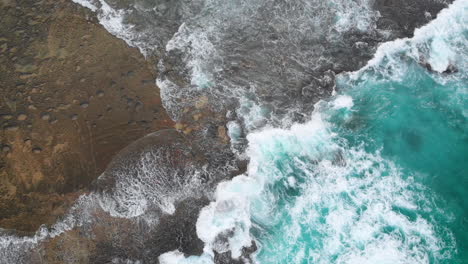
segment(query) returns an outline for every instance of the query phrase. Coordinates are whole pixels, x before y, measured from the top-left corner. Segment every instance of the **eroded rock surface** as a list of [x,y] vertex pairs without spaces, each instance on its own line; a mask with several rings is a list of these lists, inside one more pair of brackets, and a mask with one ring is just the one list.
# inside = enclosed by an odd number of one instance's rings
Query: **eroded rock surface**
[[159,90],[154,84],[155,72],[136,48],[128,48],[125,42],[114,37],[101,27],[89,11],[65,0],[59,1],[54,0],[34,1],[26,0],[10,1],[2,0],[0,4],[0,115],[0,228],[34,231],[42,224],[50,224],[84,191],[95,178],[101,174],[115,153],[133,141],[153,131],[174,126],[161,105]]
[[[0,226],[34,232],[41,223],[53,223],[79,195],[87,191],[91,181],[101,174],[113,156],[127,144],[153,131],[174,126],[179,132],[169,130],[141,139],[120,152],[92,189],[92,195],[102,195],[107,202],[87,211],[90,222],[45,240],[25,257],[24,263],[124,263],[138,259],[146,263],[158,263],[157,256],[174,249],[195,256],[202,252],[203,243],[197,238],[195,225],[199,210],[209,202],[209,197],[200,192],[188,198],[182,195],[187,188],[176,189],[180,179],[202,172],[200,179],[212,191],[220,179],[227,179],[245,170],[245,166],[212,173],[235,156],[230,152],[226,121],[242,118],[241,113],[230,111],[239,107],[239,102],[223,101],[226,90],[220,90],[218,97],[204,91],[187,93],[179,97],[177,123],[172,123],[161,106],[159,91],[153,82],[157,74],[139,52],[107,33],[97,22],[92,13],[65,0],[22,1],[0,0],[0,87],[3,96],[0,100],[1,121]],[[244,31],[231,42],[220,41],[220,50],[235,51],[245,44],[245,49],[226,66],[222,78],[229,77],[241,87],[246,80],[256,80],[259,88],[255,92],[265,104],[263,110],[279,116],[293,104],[309,109],[314,101],[330,95],[334,88],[335,73],[356,70],[371,58],[379,43],[399,37],[410,36],[414,29],[432,19],[446,3],[426,0],[419,5],[398,1],[376,1],[374,7],[380,14],[376,31],[368,32],[350,31],[343,35],[343,40],[321,39],[300,42],[311,52],[310,59],[325,56],[331,63],[309,59],[311,65],[296,64],[290,56],[278,56],[277,50],[287,50],[293,46],[275,44],[281,36],[290,34],[290,30],[281,29],[282,21],[275,23],[257,39],[244,39]],[[132,13],[131,20],[140,30],[139,23],[147,23],[149,28],[168,26],[161,42],[169,40],[178,28],[183,16],[170,10],[155,17],[167,23],[148,22],[154,17]],[[181,76],[186,70],[180,54],[159,55],[166,56],[161,74],[180,86],[192,87]],[[168,146],[173,149],[165,156],[161,178],[146,177],[142,168],[158,171],[153,163],[141,163],[141,152]],[[149,203],[142,212],[139,207],[140,197],[129,197],[140,192],[122,192],[121,186],[131,187],[136,181],[153,187],[163,182],[167,187],[142,195]],[[238,263],[225,253],[216,255],[215,263]],[[256,45],[264,39],[274,40],[270,50]],[[159,199],[174,194],[173,207]],[[304,75],[295,80],[288,71],[295,69]],[[144,6],[153,7],[154,1],[139,1]],[[300,108],[294,121],[304,120]],[[134,1],[119,1],[113,4],[125,6]],[[254,251],[253,247],[244,251],[245,258]],[[147,219],[154,219],[158,224],[151,225]],[[260,79],[268,71],[271,78]],[[398,13],[407,6],[409,12]],[[134,203],[119,206],[122,201]],[[162,44],[156,51],[165,50]],[[155,39],[156,32],[147,39]],[[144,191],[145,185],[136,189]],[[256,47],[263,52],[257,54]]]
[[[73,208],[68,212],[66,216],[58,221],[58,225],[48,229],[47,234],[30,248],[26,243],[12,247],[17,253],[3,252],[18,263],[92,263],[133,263],[127,261],[140,261],[144,263],[158,263],[158,256],[169,251],[178,250],[191,255],[202,255],[204,243],[197,236],[196,227],[199,211],[210,202],[208,195],[219,180],[226,177],[222,168],[217,168],[210,165],[205,154],[190,138],[174,129],[166,129],[148,135],[132,143],[117,154],[100,178],[94,184],[93,192],[80,197]],[[0,252],[0,263],[6,259]],[[63,232],[52,234],[56,230],[61,228]]]
[[391,30],[393,35],[397,37],[409,37],[413,36],[414,30],[422,26],[435,18],[440,10],[448,6],[454,0],[421,0],[417,1],[395,0],[376,0],[374,3],[374,8],[379,11],[380,17],[377,23],[378,28],[383,29]]

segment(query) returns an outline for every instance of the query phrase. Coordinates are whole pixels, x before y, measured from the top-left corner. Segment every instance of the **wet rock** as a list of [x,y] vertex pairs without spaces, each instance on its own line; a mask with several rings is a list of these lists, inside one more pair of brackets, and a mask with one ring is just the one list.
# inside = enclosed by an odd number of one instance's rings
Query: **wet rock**
[[140,82],[144,85],[150,84],[155,82],[154,81],[154,80],[143,80]]
[[42,114],[41,115],[41,119],[46,121],[50,119],[51,117],[49,113],[44,113]]
[[323,98],[331,95],[335,86],[335,74],[332,70],[328,70],[318,76],[322,76],[320,78],[314,77],[308,85],[302,87],[301,92],[302,96],[309,100],[314,98],[314,102],[321,98]]
[[218,136],[224,144],[228,144],[230,140],[229,136],[228,136],[226,127],[224,126],[219,126],[218,129]]
[[103,97],[105,93],[103,92],[105,91],[100,90],[98,91],[97,91],[96,95],[99,97]]
[[240,259],[232,259],[231,256],[231,251],[229,251],[222,253],[215,252],[215,255],[214,260],[215,264],[239,264],[252,263],[253,261],[251,255],[251,254],[255,252],[257,249],[256,243],[253,240],[251,246],[247,248],[243,248],[242,251],[241,257],[238,258]]
[[26,120],[28,117],[26,114],[20,114],[19,116],[18,114],[17,120],[22,121]]
[[458,71],[457,67],[452,64],[449,64],[449,65],[445,71],[442,73],[449,74],[457,73]]
[[127,104],[130,108],[133,104],[134,102],[134,100],[132,98],[126,98]]
[[5,153],[7,153],[11,151],[11,147],[7,145],[5,145],[2,147],[2,151]]
[[391,30],[396,37],[411,37],[415,29],[420,27],[430,21],[430,19],[435,18],[438,12],[452,2],[452,0],[441,1],[427,0],[421,0],[416,2],[403,0],[376,0],[374,3],[374,9],[380,12],[380,16],[376,26],[381,29]]
[[318,80],[321,87],[321,89],[322,89],[331,94],[331,93],[335,87],[335,74],[333,71],[329,70],[328,70],[324,72]]
[[[108,33],[98,22],[90,11],[79,7],[71,1],[8,1],[18,8],[3,7],[4,0],[0,0],[0,19],[3,23],[0,27],[0,111],[1,128],[0,142],[14,142],[14,150],[0,156],[1,173],[0,188],[0,228],[9,228],[35,232],[41,224],[51,224],[66,210],[62,206],[71,205],[75,192],[81,192],[90,186],[91,182],[102,173],[114,155],[128,144],[148,133],[145,127],[151,127],[152,131],[172,127],[172,123],[161,104],[158,89],[153,81],[143,87],[142,80],[156,80],[156,73],[137,49],[129,48],[127,44]],[[143,105],[138,113],[138,120],[152,120],[144,126],[126,126],[127,121],[134,118],[131,112],[125,111],[126,102],[119,99],[122,93],[139,100]],[[16,188],[15,195],[6,197],[2,190]],[[158,119],[153,119],[153,108],[159,109]],[[97,119],[107,108],[115,110],[106,112],[105,118]],[[84,101],[90,105],[85,108],[79,106]],[[120,95],[115,89],[123,87]],[[83,119],[91,119],[88,126]],[[121,73],[125,73],[125,78],[121,78]],[[32,112],[22,112],[24,108]],[[93,96],[96,103],[91,102]],[[34,263],[28,260],[24,263]]]
[[142,104],[139,100],[138,102],[136,102],[135,106],[135,110],[138,111],[140,111],[143,107],[143,102]]
[[199,109],[206,107],[208,104],[208,100],[210,99],[206,96],[203,96],[199,98],[198,99],[195,104],[195,106],[198,110]]
[[[160,227],[156,231],[151,233],[151,238],[145,243],[153,254],[157,256],[170,251],[178,250],[188,255],[201,255],[203,252],[204,243],[198,238],[196,231],[196,223],[200,209],[209,204],[209,200],[205,198],[198,199],[190,198],[179,203],[174,215],[163,217],[160,222]],[[146,259],[150,260],[150,256],[146,256]]]
[[5,114],[0,116],[2,117],[2,118],[6,120],[10,120],[13,116],[9,114]]
[[7,131],[15,131],[19,129],[19,126],[15,125],[8,125],[4,127],[4,130]]
[[42,148],[38,147],[34,147],[32,150],[33,153],[38,154],[42,152]]
[[58,105],[58,109],[61,110],[66,110],[70,108],[71,106],[71,104],[67,104],[61,103]]
[[[77,190],[99,176],[112,156],[127,144],[145,133],[141,127],[136,126],[128,127],[125,123],[134,124],[133,118],[152,120],[153,114],[144,106],[159,104],[154,81],[141,86],[142,80],[155,80],[154,73],[148,72],[147,65],[136,50],[129,49],[123,41],[118,41],[99,26],[91,17],[67,1],[41,1],[34,7],[41,8],[30,13],[40,13],[46,16],[44,25],[34,23],[34,27],[40,27],[35,35],[30,27],[13,26],[0,35],[24,41],[26,36],[33,38],[35,45],[30,47],[33,54],[39,54],[45,50],[48,58],[40,63],[22,62],[27,55],[19,49],[7,63],[21,74],[20,81],[28,84],[37,80],[46,85],[41,93],[49,94],[48,99],[39,101],[50,103],[64,102],[68,98],[83,98],[100,90],[105,91],[106,96],[101,98],[102,105],[92,104],[86,109],[72,109],[89,120],[102,112],[104,106],[115,110],[105,115],[111,125],[94,121],[99,125],[89,137],[88,128],[80,122],[71,122],[49,127],[48,122],[34,123],[34,128],[37,134],[33,142],[44,147],[44,154],[53,152],[44,141],[58,142],[56,135],[65,135],[60,140],[66,143],[69,147],[54,148],[59,153],[49,156],[52,164],[63,164],[65,171],[57,167],[48,168],[40,157],[45,155],[37,155],[27,163],[20,156],[9,160],[20,160],[27,168],[46,172],[42,184],[48,188],[47,194],[42,193],[42,202],[37,207],[34,203],[26,204],[19,198],[13,199],[12,215],[0,215],[0,220],[9,219],[9,227],[33,229],[40,224],[52,220],[42,214],[49,214],[50,210],[44,209],[41,216],[35,209],[39,207],[47,208],[50,204],[50,193],[57,192],[67,194]],[[194,226],[200,208],[208,203],[206,199],[189,199],[185,208],[182,200],[172,215],[161,218],[160,227],[155,232],[130,233],[125,240],[113,240],[107,236],[97,245],[82,250],[92,257],[77,262],[111,263],[116,258],[143,259],[145,263],[154,263],[157,255],[177,248],[188,254],[201,254],[203,246],[197,238]],[[261,83],[284,88],[266,89],[262,94],[284,94],[278,105],[293,98],[304,97],[308,103],[331,93],[334,87],[334,80],[325,70],[330,69],[343,71],[355,69],[367,57],[345,51],[357,41],[353,39],[330,51],[334,57],[342,56],[342,61],[318,70],[303,80],[293,80],[285,85],[275,80],[293,79],[283,75],[284,71],[274,72],[267,81],[256,79]],[[225,165],[226,159],[216,149],[206,148],[202,151],[187,150],[188,141],[173,147],[167,143],[187,141],[190,136],[175,136],[171,132],[157,138],[158,145],[170,151],[170,167],[183,170],[181,165],[191,163],[203,152],[215,156],[213,160]],[[135,163],[136,155],[124,155],[115,158],[105,176],[95,181],[102,191],[115,187],[115,178],[109,176],[113,170],[128,172],[122,175],[133,177],[138,174],[131,167]],[[244,77],[263,76],[262,72],[268,72],[270,65],[283,64],[289,67],[303,67],[291,61],[275,61],[276,56],[263,56],[273,59],[264,63],[253,54],[248,54],[251,60],[239,63],[236,71],[241,74],[250,73]],[[401,5],[415,5],[410,1],[376,1],[383,15],[380,27],[398,31],[406,27],[404,18],[408,14],[402,14],[403,19],[398,18],[388,6],[395,6],[394,10],[403,9]],[[201,132],[214,141],[219,140],[224,120],[210,120],[208,125],[203,124]],[[114,93],[120,93],[144,102],[136,118],[124,110],[132,105]],[[150,123],[156,129],[173,126],[172,122],[168,119],[163,108],[159,107],[158,115],[160,119]],[[197,96],[194,106],[199,110],[210,108],[210,97]],[[378,41],[365,39],[368,46],[356,44],[356,49],[369,54]],[[167,69],[167,76],[185,70],[176,63],[182,59],[174,56],[173,68]],[[236,263],[225,253],[216,255],[216,263]],[[102,232],[116,235],[130,229],[124,219],[120,220],[124,223],[112,232]],[[134,154],[134,150],[144,149],[148,142],[156,139],[140,141],[146,144],[134,144],[127,153]],[[183,119],[179,128],[184,131],[195,126]],[[17,10],[32,9],[25,1],[13,1],[20,6]],[[21,171],[8,171],[9,177],[20,180]],[[83,243],[70,243],[67,248],[73,253]],[[275,42],[281,36],[268,34]],[[4,212],[3,207],[5,203],[0,199],[0,212]],[[141,242],[134,236],[143,237],[149,241]],[[27,212],[22,217],[14,214],[19,211]],[[22,16],[12,16],[13,20],[21,20]],[[179,171],[176,175],[181,178],[186,174]],[[45,107],[38,104],[39,111],[45,111]],[[22,24],[29,23],[30,18],[25,18]],[[243,257],[247,258],[250,251],[245,251]],[[194,112],[189,110],[186,115],[193,116]],[[52,135],[50,141],[42,135]],[[175,182],[170,182],[169,186],[178,186]],[[11,16],[0,12],[0,17]],[[63,204],[63,200],[57,199],[56,203]],[[33,218],[32,224],[24,219]],[[179,26],[174,23],[174,33]],[[62,246],[59,240],[55,246]],[[64,253],[60,259],[67,259]],[[37,65],[38,69],[27,65]],[[67,80],[59,78],[67,75]],[[206,119],[214,119],[208,114]],[[21,205],[23,210],[15,210]],[[44,50],[35,50],[37,46]],[[71,113],[62,113],[67,117]]]
[[365,49],[369,47],[369,44],[365,42],[361,41],[359,41],[355,43],[354,46],[355,48],[360,49],[360,50]]
[[[157,201],[165,196],[170,196],[181,192],[181,188],[188,190],[179,184],[192,177],[191,168],[203,167],[207,161],[202,151],[192,144],[185,136],[173,129],[167,129],[150,134],[133,143],[120,152],[109,165],[105,172],[93,183],[94,191],[105,193],[112,193],[116,195],[126,195],[119,190],[122,182],[143,181],[151,187],[150,189],[144,188],[140,190],[150,199],[147,201]],[[146,229],[144,234],[134,237],[140,241],[136,251],[132,247],[134,243],[125,243],[121,244],[115,243],[109,244],[105,247],[98,247],[91,258],[105,263],[115,258],[115,252],[119,252],[121,257],[138,259],[146,263],[152,263],[155,257],[167,252],[178,249],[186,254],[199,255],[203,252],[203,243],[196,234],[196,222],[200,209],[208,204],[209,200],[202,196],[195,196],[187,199],[181,198],[175,201],[175,212],[161,214],[159,207],[149,202],[148,210],[160,216],[158,224],[150,229]],[[126,213],[125,208],[116,203],[119,212]],[[150,178],[147,171],[154,171]],[[133,199],[129,197],[123,200]],[[142,164],[136,167],[135,164]]]
[[302,86],[301,92],[302,96],[308,99],[320,98],[324,96],[325,96],[325,91],[321,89],[321,86],[318,80],[317,79],[313,79],[309,84],[303,87]]

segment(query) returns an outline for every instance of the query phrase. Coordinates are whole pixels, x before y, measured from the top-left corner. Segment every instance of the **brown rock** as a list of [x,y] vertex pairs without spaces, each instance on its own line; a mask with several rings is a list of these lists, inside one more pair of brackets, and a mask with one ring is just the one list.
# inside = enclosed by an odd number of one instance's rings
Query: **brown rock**
[[26,120],[28,117],[26,114],[20,114],[19,116],[18,114],[17,120],[22,121]]
[[9,152],[10,152],[11,148],[10,146],[6,145],[2,147],[2,151],[6,153]]
[[218,129],[218,136],[224,144],[230,143],[229,142],[229,137],[227,133],[227,130],[225,126],[219,126]]
[[40,147],[36,147],[32,149],[32,151],[33,153],[38,154],[42,152],[42,149]]
[[14,116],[7,114],[6,115],[2,115],[3,119],[8,120],[12,118]]
[[104,95],[104,91],[100,90],[97,92],[97,96],[99,97],[103,97]]
[[46,121],[50,119],[50,114],[46,113],[45,113],[41,115],[41,119]]
[[[17,8],[0,6],[0,20],[9,22],[0,24],[0,50],[5,47],[6,53],[0,51],[0,111],[3,131],[8,133],[0,133],[0,142],[8,142],[10,150],[1,155],[0,190],[12,190],[7,195],[0,191],[0,228],[10,228],[34,232],[42,224],[51,224],[94,179],[101,174],[113,156],[128,144],[150,132],[175,126],[161,105],[160,93],[154,81],[141,84],[148,80],[155,80],[156,76],[150,63],[135,49],[108,33],[97,21],[89,10],[77,6],[72,1],[60,0],[44,0],[33,3],[29,1],[6,1]],[[122,96],[133,98],[129,110],[127,100],[121,100]],[[135,117],[146,122],[135,125]],[[27,123],[10,123],[13,118]],[[156,108],[158,118],[153,119]],[[18,12],[34,16],[18,15]],[[17,112],[26,109],[31,112]],[[133,115],[138,109],[138,116]]]
[[7,125],[9,126],[5,126],[4,129],[6,131],[15,131],[19,129],[20,128],[16,125]]

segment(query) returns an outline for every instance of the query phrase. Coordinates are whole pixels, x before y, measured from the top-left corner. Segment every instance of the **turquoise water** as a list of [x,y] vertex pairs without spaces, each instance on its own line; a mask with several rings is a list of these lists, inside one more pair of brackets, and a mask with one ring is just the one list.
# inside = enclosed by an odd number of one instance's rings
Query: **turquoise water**
[[[442,11],[436,20],[416,31],[412,39],[402,39],[383,44],[369,63],[359,71],[338,75],[336,91],[333,96],[316,104],[308,122],[284,128],[269,127],[250,133],[247,137],[249,144],[246,154],[250,159],[247,173],[219,185],[213,202],[202,210],[197,222],[197,234],[205,243],[205,252],[202,256],[185,258],[180,252],[171,252],[160,258],[162,263],[213,263],[213,252],[231,252],[233,258],[241,258],[241,250],[255,240],[258,250],[254,255],[254,263],[375,264],[423,264],[436,263],[457,264],[468,263],[468,97],[468,75],[466,71],[468,58],[468,17],[468,0],[458,0],[447,9]],[[227,243],[220,241],[217,236],[226,234]],[[449,67],[456,68],[454,73],[442,73]]]
[[[355,100],[356,111],[353,115],[355,119],[346,124],[343,133],[350,142],[367,141],[365,146],[367,151],[374,151],[380,148],[383,156],[396,162],[402,169],[405,175],[413,174],[416,182],[428,187],[429,196],[434,196],[434,207],[443,208],[442,212],[424,214],[424,217],[433,219],[435,225],[440,227],[447,226],[454,234],[460,258],[468,261],[468,156],[468,130],[465,113],[468,102],[465,90],[468,86],[467,79],[461,74],[442,80],[439,76],[429,73],[418,65],[411,64],[408,68],[404,78],[398,81],[381,82],[369,81],[357,85],[357,89],[351,88],[350,92]],[[357,129],[361,135],[354,135]]]
[[[426,218],[434,218],[436,226],[442,226],[447,225],[454,233],[461,256],[467,260],[468,230],[466,225],[468,220],[468,164],[466,163],[468,155],[468,138],[466,122],[466,118],[463,113],[467,108],[466,94],[461,94],[458,90],[467,87],[468,82],[462,77],[452,79],[443,84],[438,83],[428,72],[415,65],[411,65],[404,79],[398,82],[391,82],[379,84],[363,83],[357,91],[356,97],[361,98],[357,103],[357,115],[368,116],[367,124],[362,131],[363,136],[375,140],[365,147],[371,151],[377,148],[382,148],[382,154],[386,157],[395,161],[403,169],[405,174],[414,174],[416,181],[426,186],[442,199],[434,204],[443,209],[442,215],[434,214],[425,214]],[[452,215],[452,219],[445,223],[444,219],[445,215]],[[373,91],[379,91],[370,96],[369,87],[373,87]],[[372,104],[373,100],[381,99],[380,104]],[[365,99],[361,96],[365,94],[369,96]]]
[[[468,79],[465,71],[467,30],[465,16],[466,2],[458,1],[460,14],[454,11],[449,15],[463,26],[450,28],[431,25],[412,40],[397,41],[382,48],[383,56],[359,72],[340,76],[336,96],[317,105],[310,122],[287,130],[274,129],[249,136],[254,168],[248,172],[264,183],[262,194],[254,196],[251,203],[252,233],[260,248],[256,256],[257,263],[468,263],[468,152],[467,99]],[[458,72],[450,74],[430,71],[418,63],[421,56],[431,57],[435,68],[446,67],[448,62],[458,67]],[[441,28],[446,30],[444,35],[436,35]]]
[[[468,189],[468,165],[465,161],[468,156],[468,131],[464,114],[466,107],[466,95],[459,91],[468,84],[462,76],[452,76],[441,84],[438,76],[413,63],[405,67],[405,75],[399,80],[387,80],[370,72],[358,81],[341,80],[341,92],[347,95],[317,106],[324,109],[316,119],[322,120],[282,133],[277,133],[267,140],[255,139],[258,143],[260,163],[266,165],[255,172],[266,178],[275,175],[277,179],[266,184],[264,193],[253,201],[254,236],[262,248],[256,257],[259,263],[465,263],[468,259],[468,231],[467,227]],[[271,208],[266,214],[257,212],[265,212],[263,208]],[[344,107],[339,106],[340,101],[345,102]]]

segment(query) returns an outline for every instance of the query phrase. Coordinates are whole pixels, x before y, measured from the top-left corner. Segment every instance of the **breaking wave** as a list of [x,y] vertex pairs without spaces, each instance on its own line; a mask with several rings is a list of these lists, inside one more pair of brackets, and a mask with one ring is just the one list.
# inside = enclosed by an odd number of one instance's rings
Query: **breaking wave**
[[328,100],[317,103],[309,121],[304,124],[294,124],[289,129],[264,128],[247,136],[249,144],[247,155],[250,159],[248,173],[218,185],[215,201],[203,209],[197,223],[197,234],[205,243],[205,253],[200,257],[185,258],[176,251],[160,256],[161,263],[213,263],[216,254],[229,252],[234,259],[243,258],[242,248],[250,247],[254,240],[259,249],[254,256],[255,263],[463,263],[466,248],[458,246],[456,241],[466,241],[466,226],[454,220],[466,218],[466,202],[442,208],[445,199],[458,199],[466,195],[466,191],[449,184],[442,184],[445,189],[438,187],[442,182],[436,178],[444,177],[452,184],[466,181],[466,167],[462,161],[467,154],[466,99],[467,76],[465,68],[468,55],[466,17],[468,1],[457,1],[441,12],[436,20],[416,31],[414,37],[385,43],[378,49],[374,58],[361,70],[338,77],[338,94]]
[[[371,8],[372,1],[282,1],[238,0],[225,2],[216,0],[140,1],[132,5],[124,1],[72,0],[96,12],[100,22],[108,31],[139,49],[146,56],[157,56],[160,73],[157,81],[166,108],[174,120],[179,120],[186,109],[194,108],[200,98],[205,98],[212,110],[226,114],[228,132],[234,152],[250,161],[247,172],[217,185],[214,195],[208,187],[227,171],[195,162],[190,150],[176,151],[185,144],[148,150],[134,156],[125,156],[97,180],[100,190],[81,196],[65,217],[50,228],[43,227],[34,236],[22,237],[4,232],[0,238],[0,263],[28,263],[40,243],[78,228],[90,238],[94,236],[93,226],[106,222],[102,218],[132,220],[131,228],[122,231],[142,236],[159,222],[161,216],[175,214],[177,202],[187,198],[213,197],[212,202],[202,209],[196,223],[196,232],[204,247],[202,256],[187,256],[178,250],[159,255],[159,263],[214,263],[218,254],[229,254],[232,258],[248,263],[460,263],[467,258],[468,231],[463,221],[467,219],[466,183],[467,129],[467,18],[468,0],[457,0],[429,24],[415,31],[414,37],[384,43],[376,50],[357,40],[361,38],[387,40],[388,33],[377,29],[376,24],[379,14]],[[144,263],[136,258],[114,256],[113,263]],[[355,58],[375,54],[367,64]],[[257,248],[254,254],[246,254],[245,248]]]

